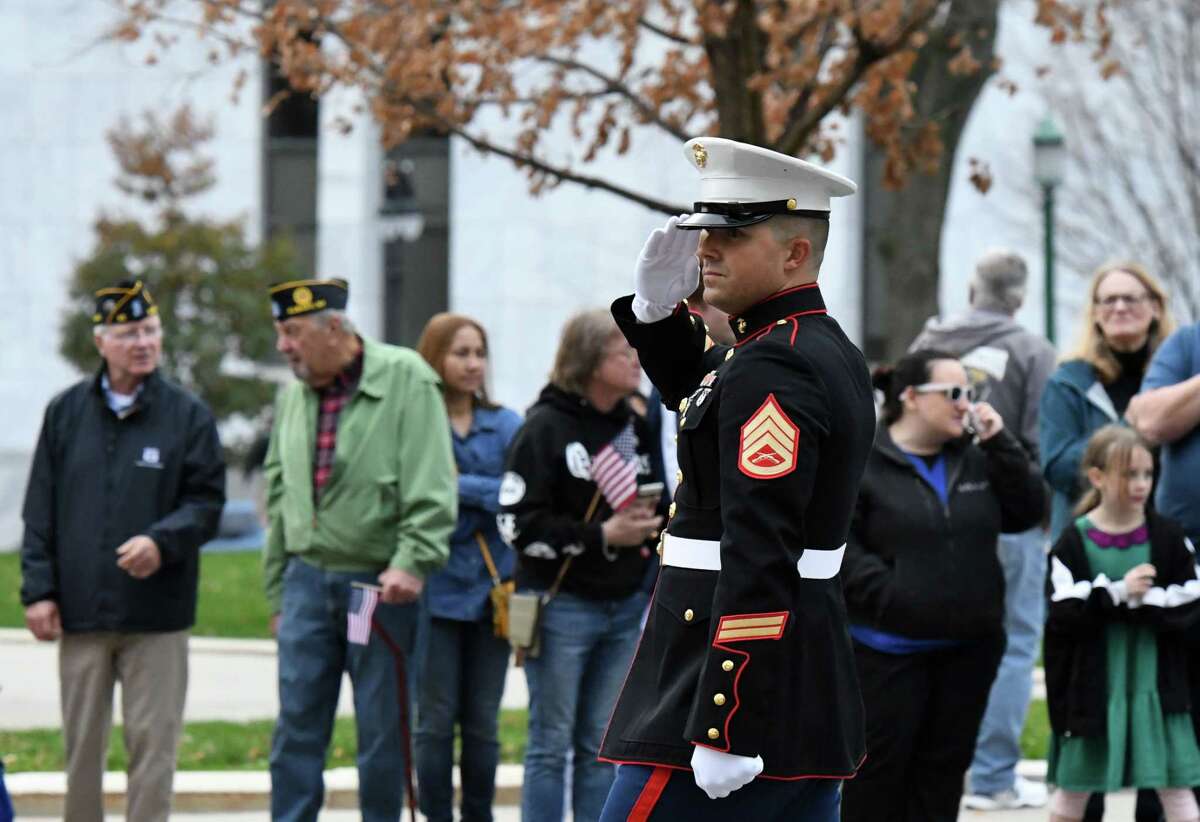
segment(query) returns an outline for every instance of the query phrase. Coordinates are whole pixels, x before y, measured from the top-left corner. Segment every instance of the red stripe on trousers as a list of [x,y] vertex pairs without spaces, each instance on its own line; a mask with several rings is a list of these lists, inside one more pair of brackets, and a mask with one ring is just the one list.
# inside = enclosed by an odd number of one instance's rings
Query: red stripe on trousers
[[666,786],[671,775],[671,769],[664,767],[655,767],[652,773],[627,818],[627,822],[646,822],[660,798]]

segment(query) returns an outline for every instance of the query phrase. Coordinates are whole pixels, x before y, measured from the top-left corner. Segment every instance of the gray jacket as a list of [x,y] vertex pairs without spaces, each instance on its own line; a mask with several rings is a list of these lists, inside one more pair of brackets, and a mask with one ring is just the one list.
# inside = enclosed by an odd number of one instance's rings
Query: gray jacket
[[909,349],[934,348],[959,356],[974,381],[985,386],[984,399],[994,407],[1004,420],[1007,428],[1015,434],[1032,455],[1036,457],[1038,444],[1038,408],[1042,392],[1055,366],[1056,353],[1054,347],[1042,336],[1029,332],[1008,315],[990,311],[974,309],[945,319],[931,318]]

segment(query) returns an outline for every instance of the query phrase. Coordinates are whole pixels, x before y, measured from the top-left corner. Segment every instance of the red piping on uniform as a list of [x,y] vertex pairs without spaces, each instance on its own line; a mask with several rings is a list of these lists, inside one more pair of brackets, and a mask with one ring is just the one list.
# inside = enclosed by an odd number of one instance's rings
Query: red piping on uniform
[[729,726],[740,705],[740,700],[738,694],[738,684],[742,674],[750,659],[750,655],[748,652],[730,648],[714,642],[712,647],[717,648],[732,654],[737,654],[744,657],[734,677],[732,692],[734,705],[727,716],[723,728],[724,747],[708,746],[723,752],[731,752],[731,741],[729,737]]
[[654,769],[627,818],[627,822],[647,822],[655,806],[658,802],[671,776],[671,769],[657,765]]
[[799,329],[799,324],[796,318],[792,316],[791,320],[793,327],[792,334],[789,343],[790,345],[794,346],[796,337]]
[[[735,348],[760,338],[767,335],[774,326],[778,324],[778,321],[773,321],[766,326],[758,330],[753,332],[748,336],[734,345]],[[797,317],[813,315],[824,315],[828,313],[827,309],[814,309],[789,315],[780,319],[794,321]]]
[[623,759],[616,759],[599,755],[596,760],[617,765],[631,765],[648,767],[653,768],[667,768],[667,769],[691,772],[690,766],[663,764],[665,763]]
[[[846,774],[824,774],[785,776],[780,776],[761,774],[755,779],[763,779],[775,781],[796,781],[804,779],[829,779],[842,780],[854,778],[868,757],[864,754],[852,771]],[[691,768],[687,766],[666,764],[639,760],[617,759],[601,756],[597,756],[598,761],[605,762],[616,765],[630,765],[654,768],[664,768],[677,771],[692,772]],[[691,743],[696,747],[712,747],[696,743]]]
[[769,302],[779,297],[789,294],[818,287],[818,283],[814,282],[796,286],[779,291],[769,295],[751,306],[749,310],[758,306]]

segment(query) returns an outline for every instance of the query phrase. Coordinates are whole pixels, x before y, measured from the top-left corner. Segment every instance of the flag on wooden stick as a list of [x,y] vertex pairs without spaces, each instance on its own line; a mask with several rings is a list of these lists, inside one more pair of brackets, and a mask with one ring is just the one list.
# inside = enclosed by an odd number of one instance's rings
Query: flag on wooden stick
[[365,645],[369,643],[372,627],[373,614],[378,603],[380,591],[378,587],[357,583],[352,583],[348,613],[347,638],[350,643]]
[[602,448],[592,459],[591,473],[594,481],[613,510],[617,512],[634,499],[637,489],[638,460],[636,451],[637,439],[631,421],[613,440]]

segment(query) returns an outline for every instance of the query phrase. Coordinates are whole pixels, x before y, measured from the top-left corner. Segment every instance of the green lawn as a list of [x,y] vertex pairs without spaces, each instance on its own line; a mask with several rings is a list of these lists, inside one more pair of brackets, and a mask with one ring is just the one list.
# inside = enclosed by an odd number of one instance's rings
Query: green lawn
[[[215,636],[245,638],[269,638],[268,609],[262,586],[259,552],[202,554],[197,619],[193,634],[200,636]],[[24,627],[23,610],[19,602],[20,572],[18,555],[5,553],[0,556],[0,627]]]
[[[202,555],[202,564],[196,635],[209,636],[268,638],[268,610],[262,590],[260,563],[258,552]],[[178,766],[184,770],[249,770],[266,768],[272,725],[271,721],[247,723],[207,722],[187,725]],[[52,729],[20,732],[0,732],[0,750],[9,771],[62,770],[62,745],[60,733]],[[19,560],[15,554],[0,555],[0,627],[22,627],[24,623],[18,593],[20,581]],[[1023,758],[1039,759],[1046,757],[1050,732],[1045,703],[1039,699],[1032,704],[1021,742]],[[524,752],[527,717],[524,710],[506,710],[501,715],[502,761],[520,763]],[[354,764],[355,740],[352,719],[338,719],[328,763],[332,767]],[[125,753],[118,728],[114,730],[108,764],[110,771],[125,768]]]
[[[273,722],[266,720],[247,723],[215,722],[190,723],[185,728],[178,764],[179,770],[263,770],[267,768]],[[0,731],[0,748],[5,768],[11,773],[27,771],[61,771],[64,767],[62,737],[58,730],[34,730],[16,732]],[[523,760],[528,713],[523,710],[503,710],[500,719],[501,758],[503,762],[518,763]],[[326,767],[355,766],[356,742],[353,718],[337,718]],[[113,729],[106,768],[111,771],[123,771],[126,766],[126,754],[119,727]]]
[[[248,723],[208,722],[191,723],[186,726],[179,759],[179,770],[261,770],[267,768],[272,722],[268,720]],[[10,772],[63,770],[62,735],[56,730],[33,730],[14,732],[0,731],[0,749],[5,767]],[[500,720],[501,762],[520,763],[524,755],[527,727],[527,712],[523,710],[502,710]],[[1022,757],[1028,759],[1045,758],[1050,730],[1045,703],[1037,699],[1032,705],[1022,740]],[[338,718],[327,762],[328,767],[354,766],[356,744],[353,719]],[[126,755],[119,728],[114,728],[107,763],[107,770],[121,771],[126,768]]]

